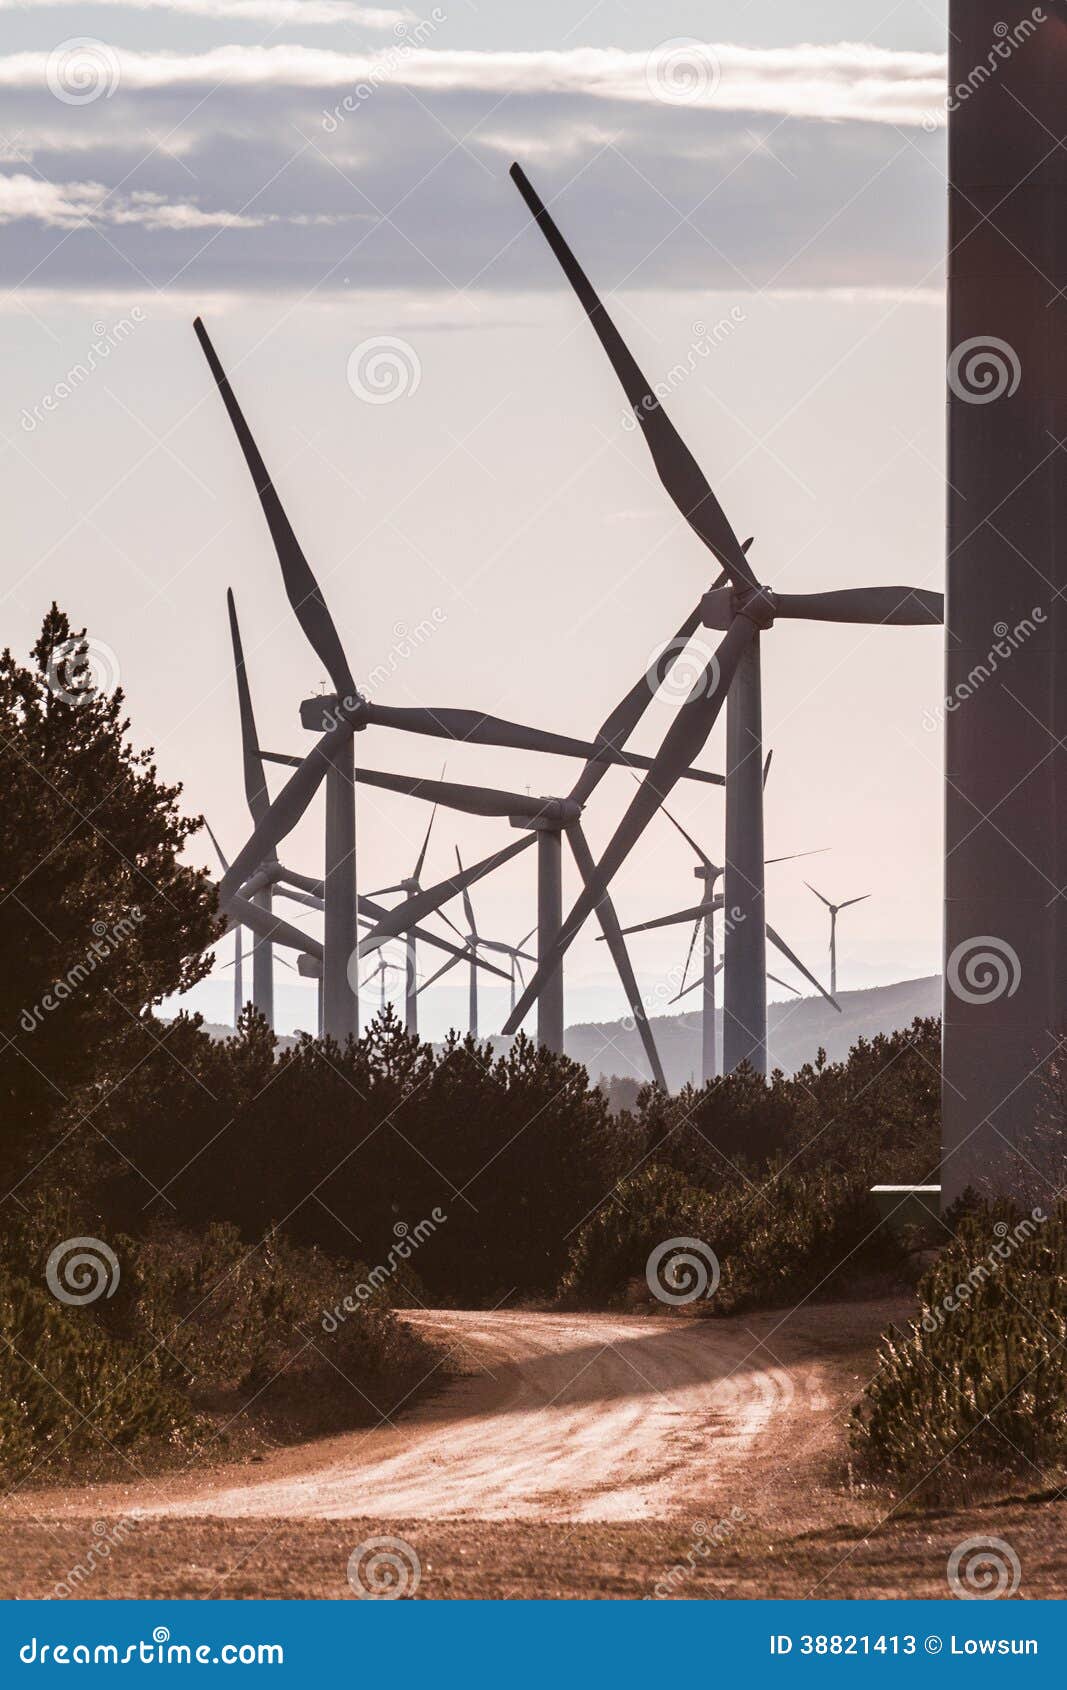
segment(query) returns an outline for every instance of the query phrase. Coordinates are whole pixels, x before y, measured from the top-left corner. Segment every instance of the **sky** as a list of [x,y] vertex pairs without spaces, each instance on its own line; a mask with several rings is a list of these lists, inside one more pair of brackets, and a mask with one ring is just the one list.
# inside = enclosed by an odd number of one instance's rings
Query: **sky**
[[[934,0],[628,4],[365,7],[343,0],[144,0],[73,6],[0,0],[0,322],[6,379],[0,449],[7,541],[1,580],[4,642],[24,654],[52,598],[89,631],[104,678],[125,688],[135,734],[233,852],[248,832],[224,591],[234,588],[262,744],[295,754],[308,748],[297,706],[324,678],[291,615],[253,488],[190,327],[203,314],[342,634],[353,671],[380,703],[469,706],[586,738],[649,665],[711,580],[712,561],[663,494],[604,356],[506,174],[518,157],[578,253],[742,536],[753,534],[756,573],[782,590],[898,582],[939,589],[944,578],[944,4]],[[872,892],[839,926],[839,983],[847,990],[936,971],[940,948],[942,641],[937,631],[780,624],[764,640],[768,854],[825,849],[825,856],[768,870],[768,918],[820,975],[827,971],[827,918],[804,879],[837,901]],[[570,789],[577,764],[369,730],[356,740],[366,766],[552,794]],[[614,884],[624,925],[692,903],[692,854],[665,821],[652,826]],[[359,881],[368,890],[411,870],[429,817],[424,804],[363,788],[359,800]],[[535,922],[533,858],[525,855],[473,892],[480,930],[516,942]],[[589,927],[567,958],[567,1020],[621,1016],[623,995]],[[429,881],[510,841],[508,824],[438,813],[425,871]],[[689,940],[682,927],[631,941],[641,988],[658,1009]],[[722,790],[687,782],[671,807],[712,857],[722,856]],[[633,789],[622,769],[605,779],[585,817],[594,850],[606,842]],[[460,969],[422,998],[422,1027],[435,1037],[466,1016]],[[322,818],[317,806],[282,848],[290,868],[321,873]],[[279,968],[280,1028],[312,1024],[312,987]],[[213,975],[186,1002],[224,1020],[231,1001],[225,942]],[[633,744],[654,751],[683,695],[670,686],[655,700]],[[506,992],[483,992],[483,1032],[503,1023]],[[722,768],[722,725],[700,761]]]

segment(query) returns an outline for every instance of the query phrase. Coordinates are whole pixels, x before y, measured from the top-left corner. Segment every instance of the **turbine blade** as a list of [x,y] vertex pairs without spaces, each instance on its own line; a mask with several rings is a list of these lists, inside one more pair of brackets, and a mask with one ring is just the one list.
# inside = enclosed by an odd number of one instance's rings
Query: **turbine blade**
[[[666,1095],[668,1090],[665,1074],[612,899],[605,893],[596,904],[596,913],[633,1017],[655,1085]],[[583,830],[577,823],[567,830],[569,843],[584,885],[591,885],[595,872],[595,864]]]
[[766,930],[767,938],[816,989],[826,1001],[841,1014],[840,1006],[834,998],[791,950],[768,923]]
[[[686,620],[661,655],[605,720],[596,737],[597,743],[621,751],[651,703],[656,692],[666,679],[699,625],[701,608],[699,604]],[[607,767],[604,761],[592,761],[586,766],[571,793],[572,799],[584,806],[606,773]]]
[[765,859],[765,866],[792,860],[798,860],[805,857],[816,854],[825,854],[829,848],[817,848],[812,850],[800,853],[795,853],[771,859]]
[[[535,843],[536,832],[529,832],[508,846],[444,882],[412,896],[391,910],[384,911],[376,927],[360,944],[369,950],[409,929],[415,921],[420,921],[459,894],[465,886],[474,883]],[[494,965],[482,962],[482,966],[506,978],[510,977]]]
[[695,920],[686,958],[681,984],[683,989],[685,988],[689,968],[697,937],[704,917],[702,912]]
[[944,620],[944,595],[935,592],[899,585],[880,587],[863,587],[805,594],[774,595],[775,616],[783,618],[815,619],[836,622],[901,626],[942,624]]
[[789,983],[782,980],[772,974],[768,973],[766,977],[768,980],[775,984],[799,997],[802,995],[797,988]]
[[271,803],[259,744],[233,593],[227,589],[227,604],[237,684],[241,733],[244,782],[246,797],[254,823],[262,822]]
[[662,812],[691,847],[704,866],[710,869],[714,866],[698,844],[686,831],[666,807],[662,806]]
[[438,808],[438,804],[435,802],[431,811],[429,820],[423,842],[414,867],[412,878],[417,884],[420,880],[425,860],[432,831]]
[[809,883],[805,881],[804,883],[808,889],[812,891],[815,896],[820,899],[827,908],[832,910],[834,906],[828,900]]
[[339,697],[355,698],[358,694],[340,640],[317,581],[298,542],[239,405],[201,319],[197,317],[193,326],[221,395],[255,485],[280,564],[287,597],[305,635],[327,672]]
[[[447,707],[395,707],[372,703],[367,706],[366,720],[370,723],[437,738],[572,757],[597,763],[604,762],[643,769],[651,768],[653,759],[634,752],[618,750],[569,736],[528,727],[476,711]],[[725,785],[723,775],[695,769],[687,771],[687,778],[710,784]]]
[[702,677],[678,712],[665,737],[648,775],[633,797],[591,878],[547,951],[544,962],[506,1022],[503,1031],[511,1034],[520,1026],[548,975],[555,971],[578,931],[608,888],[612,880],[679,779],[704,748],[718,718],[737,666],[756,634],[756,622],[746,614],[736,618]]
[[674,997],[668,1000],[669,1005],[675,1003],[685,996],[690,994],[703,984],[702,978],[698,976],[695,980],[688,985],[683,987]]
[[774,753],[772,749],[767,752],[764,764],[762,783],[764,791],[766,790],[769,774]]
[[322,946],[318,941],[274,913],[244,899],[237,892],[223,898],[221,881],[219,887],[219,909],[229,925],[246,926],[260,938],[322,958]]
[[234,859],[220,884],[220,899],[230,898],[258,866],[273,855],[278,843],[296,826],[325,776],[331,761],[330,755],[338,743],[336,735],[347,730],[343,726],[326,731],[318,740],[257,823],[251,835]]
[[838,906],[838,911],[867,900],[872,894],[866,894],[859,897],[846,901]]
[[[675,925],[683,925],[704,916],[706,906],[702,904],[665,916],[629,926],[622,930],[625,937],[638,933],[655,930]],[[721,897],[716,900],[716,907],[721,906]]]
[[467,953],[461,952],[446,962],[418,987],[416,995],[419,995],[430,986],[445,975],[460,962],[466,959],[469,960],[469,950]]
[[217,839],[210,825],[205,819],[204,825],[213,845],[223,871],[226,871],[228,864]]
[[[460,888],[465,917],[468,923],[470,933],[477,943],[478,938],[473,907],[465,880]],[[463,867],[458,847],[454,847],[458,869],[461,879],[463,875]]]
[[397,885],[389,886],[371,891],[366,896],[377,899],[376,898],[404,891],[406,889],[402,883]]
[[714,555],[736,586],[757,584],[742,547],[695,459],[667,416],[577,260],[519,165],[514,163],[510,174],[584,309],[622,385],[650,451],[658,476],[682,516]]

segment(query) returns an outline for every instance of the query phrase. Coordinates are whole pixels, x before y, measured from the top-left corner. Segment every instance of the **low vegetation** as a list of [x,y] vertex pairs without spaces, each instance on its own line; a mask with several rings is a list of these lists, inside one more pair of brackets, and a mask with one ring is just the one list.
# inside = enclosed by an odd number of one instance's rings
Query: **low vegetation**
[[975,1482],[987,1475],[1014,1471],[1032,1480],[1067,1463],[1067,1209],[1062,1201],[1049,1215],[1037,1204],[1026,1215],[1003,1203],[964,1207],[955,1219],[955,1233],[919,1284],[919,1316],[906,1329],[885,1335],[877,1373],[852,1416],[853,1449],[872,1476],[919,1487],[925,1493],[950,1490],[961,1481]]

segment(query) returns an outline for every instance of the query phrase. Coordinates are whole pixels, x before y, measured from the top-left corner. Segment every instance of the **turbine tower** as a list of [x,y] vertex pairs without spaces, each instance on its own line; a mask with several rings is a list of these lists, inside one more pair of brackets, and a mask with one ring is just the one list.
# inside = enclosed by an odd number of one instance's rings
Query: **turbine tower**
[[[698,905],[622,929],[625,935],[694,922],[682,978],[682,988],[672,1002],[676,1001],[690,990],[685,984],[698,936],[703,932],[702,974],[696,983],[703,987],[701,1075],[705,1084],[718,1075],[719,1069],[717,1044],[715,979],[723,965],[715,959],[714,916],[725,907],[725,897],[715,892],[715,886],[724,872],[723,867],[714,863],[669,811],[662,812],[696,854],[695,877],[703,883],[703,895]],[[833,998],[769,924],[766,937],[835,1009],[840,1009]],[[768,860],[768,865],[797,859],[817,852],[805,852]]]
[[829,945],[831,972],[831,994],[836,996],[837,964],[836,941],[836,926],[838,913],[845,909],[868,899],[872,895],[866,894],[835,905],[809,883],[805,884],[830,912],[830,936]]
[[[762,750],[760,639],[781,618],[898,625],[935,624],[944,620],[942,595],[906,587],[859,588],[809,594],[781,594],[759,585],[746,555],[697,462],[674,427],[548,211],[519,166],[514,163],[510,174],[586,313],[622,385],[662,483],[681,515],[715,558],[726,578],[705,595],[702,610],[703,625],[728,632],[716,658],[725,653],[730,687],[727,732],[726,903],[738,913],[726,936],[724,1051],[727,1071],[744,1059],[766,1074],[766,933],[764,912]],[[678,715],[692,731],[691,743],[703,746],[707,736],[695,731],[702,714],[685,706]],[[678,753],[690,736],[681,732],[666,763],[673,784],[680,774]],[[646,802],[634,802],[635,839],[647,824]],[[712,664],[707,675],[712,707],[722,669]],[[715,707],[707,732],[720,712]]]
[[[949,84],[967,87],[970,97],[949,102],[948,589],[946,755],[946,896],[943,1041],[944,1203],[981,1178],[985,1189],[1010,1192],[1019,1155],[1042,1115],[1044,1067],[1064,1034],[1067,999],[1067,547],[1067,333],[1067,99],[1067,17],[1061,0],[1029,12],[1010,32],[994,0],[949,0]],[[979,83],[973,68],[997,64]]]
[[[404,935],[405,943],[405,1030],[412,1035],[418,1035],[418,1014],[417,1001],[419,993],[417,957],[417,940],[415,931],[409,928]],[[408,899],[422,891],[421,876],[439,803],[434,802],[424,838],[411,874],[392,886],[377,890],[369,895],[375,899],[401,891]]]

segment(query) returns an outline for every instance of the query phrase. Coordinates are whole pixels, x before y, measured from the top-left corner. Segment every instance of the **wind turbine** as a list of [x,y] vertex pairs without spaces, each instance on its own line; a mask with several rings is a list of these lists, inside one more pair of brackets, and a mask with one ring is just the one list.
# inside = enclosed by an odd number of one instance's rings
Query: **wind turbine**
[[866,894],[846,901],[840,904],[833,904],[806,881],[805,884],[830,912],[830,940],[829,944],[831,973],[831,993],[836,995],[837,962],[836,943],[836,929],[837,917],[840,911],[866,900],[872,895]]
[[[596,882],[598,896],[650,821],[656,784],[665,783],[664,798],[708,737],[728,689],[727,735],[726,903],[740,914],[727,931],[724,1052],[727,1071],[745,1059],[766,1074],[766,938],[763,865],[762,720],[760,669],[760,638],[780,619],[810,619],[871,625],[935,625],[944,622],[944,595],[902,586],[858,588],[805,594],[780,594],[758,583],[747,557],[703,473],[673,425],[549,213],[517,163],[509,172],[587,315],[623,387],[663,485],[682,516],[728,577],[704,595],[701,618],[705,626],[727,631],[706,676],[704,700],[684,704],[645,784],[649,796],[636,798],[600,864]],[[560,937],[560,957],[574,936],[577,910],[593,906],[583,897]],[[536,976],[529,994],[541,988]]]
[[[405,934],[405,1029],[409,1034],[418,1035],[418,998],[417,941],[415,931],[409,928]],[[380,889],[370,894],[373,899],[402,891],[407,899],[422,891],[421,876],[439,803],[434,802],[424,838],[411,875],[392,886]]]
[[[244,1005],[243,970],[243,929],[239,924],[234,926],[235,949],[233,966],[234,970],[234,1027],[237,1028]],[[229,866],[210,824],[205,821],[205,826],[213,845],[221,867],[224,874]]]
[[[390,707],[370,701],[359,692],[325,600],[291,526],[229,382],[199,317],[194,327],[250,471],[279,561],[287,596],[303,632],[332,680],[335,693],[305,701],[300,710],[304,726],[319,732],[319,739],[255,827],[221,884],[225,897],[237,891],[250,872],[266,861],[304,813],[324,779],[327,785],[323,1005],[324,1032],[342,1041],[358,1030],[358,984],[351,981],[349,965],[357,949],[355,862],[355,800],[354,733],[375,724],[440,738],[583,758],[587,764],[578,785],[588,797],[610,762],[649,769],[650,759],[621,749],[622,737],[603,731],[595,743],[514,723],[478,711],[445,707]],[[552,815],[552,803],[513,806],[508,812],[530,827],[546,816],[549,829],[576,823],[583,802],[573,797],[568,811]],[[466,872],[469,884],[527,846],[535,838],[533,833]],[[581,867],[593,864],[583,839],[572,830],[570,837]],[[395,923],[399,912],[412,912],[427,893],[412,896],[389,916]],[[557,989],[550,969],[545,974],[549,996]],[[394,790],[405,790],[400,777],[392,777]],[[636,722],[650,698],[647,694],[634,718]],[[374,934],[364,944],[373,949]]]
[[361,990],[366,989],[377,977],[380,982],[380,991],[379,1010],[384,1011],[386,1000],[386,976],[393,971],[396,965],[381,955],[373,969],[360,984]]
[[[694,922],[682,978],[682,989],[672,1003],[691,990],[685,984],[698,935],[703,931],[703,971],[698,983],[703,985],[702,1024],[702,1079],[704,1084],[718,1075],[715,978],[723,965],[715,960],[714,915],[725,907],[725,898],[715,892],[715,886],[724,872],[723,866],[714,863],[671,813],[664,808],[663,813],[695,853],[698,860],[693,875],[704,884],[703,898],[696,906],[623,929],[625,935]],[[833,998],[769,924],[766,934],[776,949],[837,1009]],[[767,860],[768,865],[820,853],[816,851],[795,854]],[[728,933],[733,914],[732,910],[725,924]]]
[[[514,970],[517,960],[521,957],[532,962],[537,960],[521,949],[499,941],[488,940],[478,932],[472,900],[465,885],[461,890],[464,912],[468,927],[467,935],[462,934],[442,908],[439,912],[444,920],[464,939],[469,963],[469,1011],[468,1030],[476,1038],[479,1033],[478,974],[476,964],[480,950],[484,949],[504,955],[510,959],[512,1002],[514,1002]],[[455,965],[455,961],[445,964],[426,984],[440,978]],[[464,871],[459,849],[455,847],[458,875],[463,876]]]

